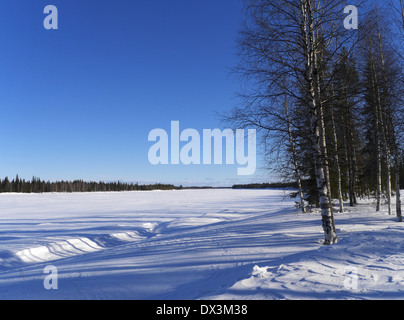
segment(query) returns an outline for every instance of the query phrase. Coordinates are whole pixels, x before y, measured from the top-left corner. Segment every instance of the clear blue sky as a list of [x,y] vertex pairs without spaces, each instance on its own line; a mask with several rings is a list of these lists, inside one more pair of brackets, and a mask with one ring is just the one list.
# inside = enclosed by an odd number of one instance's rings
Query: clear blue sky
[[[147,140],[148,134],[154,128],[170,129],[170,120],[179,120],[181,128],[207,129],[222,128],[215,113],[229,110],[238,103],[235,94],[238,89],[238,82],[228,71],[237,63],[236,40],[242,17],[242,2],[238,0],[68,0],[6,0],[1,2],[0,19],[0,149],[0,177],[19,175],[29,180],[34,175],[47,180],[75,179],[112,181],[117,180],[145,183],[154,182],[168,182],[178,184],[230,185],[237,182],[266,181],[259,169],[254,176],[243,177],[237,176],[237,165],[151,165],[147,158],[148,150],[153,143]],[[59,13],[59,30],[47,30],[43,27],[44,7],[49,4],[56,5]]]

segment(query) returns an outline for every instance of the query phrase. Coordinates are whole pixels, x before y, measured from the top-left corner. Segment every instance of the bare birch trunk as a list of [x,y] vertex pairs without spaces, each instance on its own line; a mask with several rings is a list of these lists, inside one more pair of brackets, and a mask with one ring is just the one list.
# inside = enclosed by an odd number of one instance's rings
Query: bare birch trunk
[[[344,128],[343,141],[345,153],[345,162],[347,170],[346,183],[348,187],[348,192],[349,204],[352,208],[356,202],[356,193],[355,189],[356,183],[356,169],[355,171],[356,163],[356,156],[354,144],[354,133],[351,127],[352,125],[352,118],[351,111],[349,108],[349,103],[348,99],[344,99],[345,107],[343,113],[342,111]],[[349,95],[345,87],[343,92],[345,97]]]
[[[329,168],[328,153],[327,149],[326,130],[324,118],[324,107],[321,102],[321,93],[319,81],[320,81],[319,73],[320,72],[316,71],[316,82],[317,96],[316,94],[317,99],[319,119],[320,137],[321,145],[320,143],[322,165],[324,169],[327,186],[327,191],[328,189],[327,195],[329,199],[330,206],[331,212],[333,209],[332,205],[331,182]],[[315,66],[317,66],[317,58],[315,58]]]
[[391,195],[391,156],[389,147],[384,128],[382,128],[383,141],[384,147],[385,145],[386,161],[386,180],[387,188],[386,193],[387,197],[388,213],[390,215],[392,214]]
[[396,212],[397,220],[398,222],[402,222],[401,202],[400,193],[399,179],[400,179],[399,171],[399,167],[398,160],[395,164],[395,182],[396,200]]
[[319,103],[320,99],[317,80],[318,71],[317,60],[318,56],[317,49],[318,45],[313,23],[314,19],[312,8],[312,4],[310,0],[301,0],[301,8],[306,51],[306,78],[308,82],[307,94],[310,113],[311,139],[315,171],[316,182],[322,218],[322,225],[325,236],[324,244],[329,245],[337,242],[337,238],[330,197],[329,181],[327,181],[327,175],[328,171],[326,154],[324,152],[326,149],[326,141],[323,133],[324,128],[323,111],[321,104]]
[[303,192],[302,189],[301,178],[299,166],[298,164],[296,151],[295,144],[291,127],[289,112],[288,103],[285,97],[285,110],[286,112],[289,141],[291,147],[292,153],[292,157],[294,168],[295,174],[295,178],[298,185],[298,189],[300,200],[300,206],[303,213],[306,213],[306,211]]
[[386,127],[385,129],[386,122],[383,115],[381,101],[379,88],[376,86],[377,93],[378,119],[379,117],[380,128],[379,128],[382,140],[384,147],[386,162],[386,191],[388,210],[388,214],[390,215],[392,214],[391,209],[391,154],[389,144],[387,138]]
[[[354,146],[352,149],[352,187],[351,185],[352,191],[353,202],[356,206],[357,202],[357,198],[356,196],[357,190],[356,192],[356,187],[358,184],[358,169],[357,165],[356,150]],[[353,135],[351,130],[352,138],[352,142],[353,140]]]
[[388,214],[391,215],[392,213],[392,199],[391,194],[392,196],[391,179],[391,160],[390,151],[388,146],[386,142],[386,166],[387,174],[386,172],[387,178],[387,198],[388,210]]
[[376,96],[375,109],[375,121],[376,135],[375,133],[376,141],[376,154],[377,152],[376,159],[377,163],[376,182],[376,212],[380,211],[381,193],[382,192],[381,188],[382,184],[381,177],[381,172],[382,168],[381,161],[381,122],[379,108],[380,110],[380,94],[379,89],[377,85],[377,79],[376,72],[373,59],[373,53],[369,53],[371,54],[371,75],[373,91]]
[[[349,136],[345,133],[343,136],[343,140],[345,153],[344,155],[345,157],[345,161],[347,168],[346,183],[348,186],[348,194],[349,202],[351,207],[354,206],[354,200],[353,183],[352,184],[353,179],[352,164],[350,152],[351,152],[350,147],[350,143],[346,142],[351,138],[346,137]],[[346,118],[345,121],[346,131],[349,126],[348,118]]]
[[[357,204],[356,195],[356,188],[357,182],[356,184],[357,174],[357,167],[356,152],[354,144],[354,133],[351,127],[352,121],[352,115],[348,107],[346,112],[347,122],[347,126],[346,128],[348,137],[349,153],[349,179],[350,177],[349,184],[349,190],[350,206]],[[346,103],[348,106],[348,101]]]
[[339,201],[340,213],[344,213],[344,210],[343,200],[342,193],[341,172],[339,163],[338,148],[338,142],[335,124],[334,113],[333,108],[331,108],[331,116],[332,124],[334,148],[334,158],[337,175],[337,181],[338,197]]
[[[387,161],[387,173],[388,171],[387,180],[388,203],[389,209],[389,216],[392,210],[391,205],[391,155],[394,154],[394,166],[396,198],[396,213],[399,223],[402,219],[401,214],[401,204],[399,182],[399,157],[395,131],[393,120],[391,101],[389,95],[386,100],[386,112],[385,110],[386,118],[383,128],[384,130],[384,135],[386,155]],[[384,78],[385,85],[388,85],[387,73],[382,43],[382,36],[379,28],[378,32],[379,48]]]
[[334,221],[330,200],[328,186],[322,158],[321,150],[323,146],[321,144],[322,139],[320,139],[320,127],[317,114],[317,107],[314,101],[310,102],[312,111],[311,112],[312,145],[314,158],[316,182],[319,199],[322,218],[322,225],[325,236],[324,244],[329,245],[337,242],[337,239]]
[[[377,139],[376,145],[376,149],[377,155],[376,159],[377,163],[376,180],[376,212],[380,211],[381,193],[381,186],[382,182],[381,181],[381,151],[379,134],[379,130],[377,128],[376,131],[376,136],[377,134],[376,141]],[[377,115],[376,124],[378,121],[378,117]],[[375,127],[378,127],[377,123]]]

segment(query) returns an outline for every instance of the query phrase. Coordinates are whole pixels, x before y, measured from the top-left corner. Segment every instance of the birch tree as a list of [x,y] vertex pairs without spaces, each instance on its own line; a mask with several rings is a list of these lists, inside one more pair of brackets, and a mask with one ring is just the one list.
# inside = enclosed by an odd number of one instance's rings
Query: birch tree
[[359,105],[360,97],[359,74],[357,70],[356,63],[352,56],[343,48],[339,58],[337,64],[334,68],[335,75],[332,84],[333,98],[331,107],[332,115],[335,115],[335,123],[333,126],[337,137],[338,147],[337,155],[341,173],[341,188],[347,191],[350,206],[356,205],[356,198],[358,174],[358,170],[361,151],[361,141],[359,133],[360,129],[359,124]]
[[284,102],[287,125],[289,145],[294,174],[294,178],[297,184],[300,204],[300,208],[304,214],[306,211],[304,195],[302,185],[302,181],[300,167],[298,161],[296,146],[296,137],[292,129],[292,124],[289,112],[289,105],[288,100],[286,95],[285,98],[285,102]]
[[401,64],[396,63],[399,61],[398,51],[392,39],[391,34],[387,27],[387,23],[383,19],[383,14],[377,9],[370,13],[367,23],[366,36],[362,50],[365,67],[364,74],[364,79],[366,86],[365,100],[368,113],[368,145],[373,139],[374,157],[377,163],[376,172],[376,211],[380,211],[381,201],[381,195],[384,188],[388,213],[392,215],[392,189],[393,177],[395,181],[396,205],[396,213],[398,221],[402,221],[401,214],[400,185],[399,187],[400,148],[397,136],[400,126],[402,110],[402,96],[403,74]]
[[[282,112],[278,97],[284,96],[296,106],[300,106],[302,115],[306,120],[307,127],[295,131],[310,145],[311,161],[315,178],[317,196],[321,212],[323,229],[325,236],[324,244],[334,244],[337,240],[333,213],[330,174],[330,162],[326,123],[328,115],[325,108],[331,97],[325,93],[329,91],[333,76],[330,67],[337,59],[342,47],[351,48],[355,39],[355,31],[346,31],[343,26],[345,1],[324,0],[249,0],[246,7],[247,19],[240,38],[241,62],[237,70],[247,82],[248,92],[244,94],[248,101],[244,106],[235,110],[230,117],[237,122],[254,124],[268,132],[280,130],[293,139],[290,130],[295,124],[290,116],[290,109]],[[276,128],[273,122],[282,122],[283,126]]]

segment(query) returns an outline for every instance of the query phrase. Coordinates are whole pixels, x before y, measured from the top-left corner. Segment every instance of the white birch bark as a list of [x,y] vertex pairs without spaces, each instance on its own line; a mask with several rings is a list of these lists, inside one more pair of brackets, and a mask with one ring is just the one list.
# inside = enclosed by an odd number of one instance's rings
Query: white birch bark
[[377,97],[375,105],[376,111],[377,144],[377,148],[378,168],[377,172],[378,176],[378,190],[377,194],[378,196],[377,203],[379,206],[379,210],[375,209],[379,212],[380,208],[381,182],[381,142],[383,142],[385,152],[386,162],[386,180],[387,188],[386,192],[388,209],[388,214],[391,215],[391,159],[389,146],[386,135],[384,115],[381,98],[380,87],[378,83],[377,70],[376,72],[375,64],[373,58],[373,53],[371,53],[371,61],[373,77],[373,88]]
[[397,220],[398,222],[402,222],[401,199],[400,196],[400,189],[399,182],[400,178],[399,171],[399,167],[398,160],[395,164],[395,181],[396,199],[396,212]]
[[[399,222],[402,222],[401,209],[400,189],[399,182],[399,159],[398,148],[396,139],[395,128],[393,121],[392,109],[390,97],[387,97],[386,102],[386,117],[384,129],[385,129],[384,136],[386,152],[387,164],[388,177],[387,186],[388,197],[389,215],[392,211],[391,204],[391,156],[393,153],[394,159],[395,189],[396,193],[396,214]],[[379,48],[381,60],[382,71],[384,78],[385,85],[388,85],[388,80],[383,48],[382,43],[382,36],[379,28],[378,32]],[[389,95],[390,94],[388,89],[387,91]]]
[[375,107],[375,126],[376,134],[375,132],[376,144],[376,159],[377,163],[376,178],[376,212],[380,211],[381,198],[381,194],[382,190],[381,189],[382,184],[381,177],[381,172],[382,168],[381,161],[381,135],[380,116],[379,109],[380,99],[379,90],[377,86],[377,81],[376,72],[373,59],[373,55],[372,48],[370,48],[371,68],[371,74],[372,88],[373,92],[376,96]]
[[325,236],[324,244],[329,245],[337,242],[337,237],[336,233],[332,208],[330,201],[330,191],[328,186],[327,175],[326,155],[323,153],[326,149],[326,142],[325,137],[322,133],[324,128],[324,122],[322,116],[323,112],[318,93],[318,89],[316,81],[318,72],[317,67],[317,48],[316,37],[313,23],[314,19],[312,7],[312,2],[309,0],[300,0],[302,16],[303,30],[305,35],[306,59],[306,78],[308,82],[307,94],[310,113],[311,139],[317,189],[318,193],[322,219],[322,225]]
[[285,109],[287,120],[287,126],[289,141],[292,153],[292,159],[294,167],[295,178],[298,185],[298,189],[300,200],[300,207],[303,213],[307,212],[306,211],[303,192],[302,189],[301,178],[297,157],[294,138],[292,133],[290,120],[288,104],[286,97],[285,100]]
[[334,150],[334,158],[337,175],[337,185],[338,197],[339,201],[340,213],[344,213],[344,208],[342,192],[341,172],[339,163],[338,148],[338,141],[335,124],[334,114],[333,107],[331,109],[331,117],[333,134]]

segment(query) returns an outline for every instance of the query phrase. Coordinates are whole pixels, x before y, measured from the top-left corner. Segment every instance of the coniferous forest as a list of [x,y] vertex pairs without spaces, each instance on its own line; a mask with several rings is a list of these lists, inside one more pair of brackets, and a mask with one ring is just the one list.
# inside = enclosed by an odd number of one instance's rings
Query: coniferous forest
[[10,181],[8,177],[0,180],[0,192],[3,193],[9,192],[22,193],[33,193],[56,192],[99,192],[122,191],[137,191],[160,190],[167,190],[180,189],[183,187],[177,187],[171,184],[162,184],[158,183],[154,184],[144,184],[119,182],[105,182],[101,181],[97,182],[92,181],[88,182],[82,180],[66,181],[58,181],[54,182],[41,180],[40,178],[34,177],[30,180],[20,179],[18,175]]

